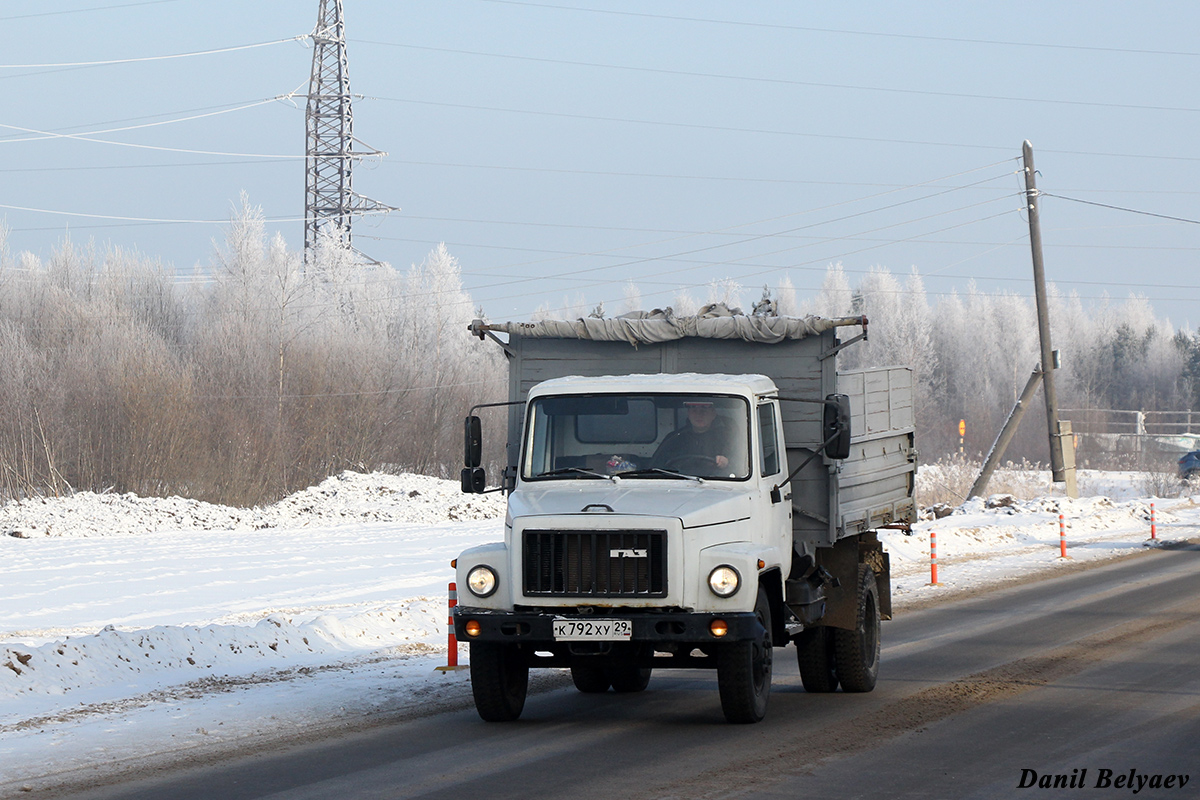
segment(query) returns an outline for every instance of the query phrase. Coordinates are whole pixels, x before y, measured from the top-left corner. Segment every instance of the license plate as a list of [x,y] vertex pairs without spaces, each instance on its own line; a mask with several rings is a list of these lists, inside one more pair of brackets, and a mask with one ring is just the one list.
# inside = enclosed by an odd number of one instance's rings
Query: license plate
[[552,621],[554,638],[559,641],[617,641],[630,640],[632,636],[632,622],[628,620],[610,619],[578,619],[556,618]]

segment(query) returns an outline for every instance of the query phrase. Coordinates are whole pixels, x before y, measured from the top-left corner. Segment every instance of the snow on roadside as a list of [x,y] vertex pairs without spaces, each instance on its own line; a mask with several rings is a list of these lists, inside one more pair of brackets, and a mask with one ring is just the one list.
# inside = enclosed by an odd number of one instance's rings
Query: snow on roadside
[[[395,715],[470,704],[466,674],[434,672],[445,660],[446,583],[453,578],[448,562],[466,547],[501,538],[504,501],[499,495],[463,497],[455,483],[420,476],[343,473],[267,508],[242,510],[183,500],[83,493],[68,498],[23,501],[0,506],[0,562],[0,583],[6,593],[0,623],[0,795],[57,779],[65,770],[104,771],[129,760],[237,746],[278,735],[382,714]],[[1111,497],[971,500],[939,519],[921,520],[910,537],[893,530],[882,534],[891,555],[896,606],[1062,566],[1058,555],[1058,513],[1064,514],[1071,561],[1108,558],[1144,548],[1149,531],[1149,499],[1137,499],[1136,474],[1095,477],[1112,488]],[[1197,536],[1198,498],[1157,502],[1159,537],[1165,540]],[[941,585],[928,586],[929,533],[938,532]]]
[[[1076,499],[1049,496],[1020,501],[1007,494],[969,500],[939,520],[927,511],[908,537],[897,531],[880,532],[891,558],[894,596],[901,603],[915,596],[933,596],[1008,580],[1078,562],[1114,558],[1158,544],[1200,535],[1200,497],[1152,500],[1148,498],[1115,501],[1103,495]],[[930,586],[931,534],[937,534],[939,586]],[[1156,504],[1157,541],[1150,541],[1151,502]],[[1061,559],[1060,514],[1066,541],[1067,559]]]
[[437,674],[433,668],[445,662],[446,586],[453,576],[449,561],[465,548],[502,537],[503,497],[461,495],[456,483],[422,476],[343,473],[267,508],[241,510],[180,499],[82,493],[70,497],[7,503],[0,510],[0,549],[0,580],[5,596],[0,617],[0,797],[9,783],[77,768],[91,768],[157,752],[235,742],[376,711],[395,713],[469,696],[464,674]]
[[165,530],[244,530],[380,522],[426,523],[493,519],[504,514],[504,500],[499,494],[463,495],[455,482],[419,475],[364,474],[346,471],[264,508],[239,509],[183,498],[145,498],[130,494],[100,494],[85,491],[64,497],[35,497],[0,504],[0,534],[26,539],[41,536],[81,537],[142,534]]

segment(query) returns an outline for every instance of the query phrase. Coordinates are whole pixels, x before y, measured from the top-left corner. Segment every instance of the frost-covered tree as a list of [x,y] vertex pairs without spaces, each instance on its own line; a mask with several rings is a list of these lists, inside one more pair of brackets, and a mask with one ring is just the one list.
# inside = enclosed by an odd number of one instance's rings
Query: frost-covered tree
[[776,295],[777,312],[781,316],[801,316],[802,312],[797,300],[796,288],[789,274],[785,274],[780,280]]
[[636,312],[642,310],[642,296],[640,290],[634,281],[630,280],[625,284],[623,302],[621,308],[621,313],[627,313]]
[[714,280],[708,284],[708,304],[722,303],[731,310],[742,308],[742,296],[743,286],[733,278],[727,277]]
[[412,457],[414,466],[428,473],[451,470],[444,454],[461,448],[460,431],[451,421],[460,422],[469,405],[493,398],[503,383],[495,348],[468,335],[466,329],[475,315],[472,300],[462,287],[460,265],[441,243],[420,264],[413,267],[407,276],[403,317],[404,334],[398,343],[405,355],[407,385],[413,400],[408,404],[406,425],[418,447]]
[[853,294],[841,263],[837,263],[828,269],[820,291],[811,304],[802,306],[811,313],[824,317],[833,318],[841,317],[853,314]]
[[691,294],[690,292],[682,288],[675,292],[672,301],[672,308],[675,314],[679,316],[690,316],[694,315],[699,311],[700,305]]

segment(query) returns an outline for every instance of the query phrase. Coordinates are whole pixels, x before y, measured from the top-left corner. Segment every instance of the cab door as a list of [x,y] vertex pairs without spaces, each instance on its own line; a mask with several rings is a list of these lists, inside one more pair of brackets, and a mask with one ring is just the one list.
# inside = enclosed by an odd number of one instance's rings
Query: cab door
[[778,401],[763,401],[757,406],[755,420],[758,448],[756,464],[762,500],[767,509],[766,516],[768,543],[780,547],[780,559],[782,563],[791,549],[792,515],[791,490],[790,483],[780,487],[779,503],[772,500],[771,490],[785,479],[787,473],[786,452],[782,432]]

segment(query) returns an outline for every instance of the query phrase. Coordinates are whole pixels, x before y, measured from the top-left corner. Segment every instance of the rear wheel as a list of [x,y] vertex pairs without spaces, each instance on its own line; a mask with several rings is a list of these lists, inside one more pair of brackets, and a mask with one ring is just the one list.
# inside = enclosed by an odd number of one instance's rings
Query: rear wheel
[[838,685],[838,680],[835,670],[835,664],[833,638],[833,629],[823,626],[805,629],[795,640],[798,665],[803,685],[806,691],[812,693],[826,693],[835,691]]
[[730,723],[751,723],[760,721],[765,715],[771,686],[773,649],[770,606],[765,589],[760,585],[754,613],[764,630],[758,639],[745,642],[732,642],[721,645],[717,652],[718,684],[723,712]]
[[473,696],[477,710],[481,718],[487,721],[496,722],[516,720],[522,712],[527,693],[529,668],[518,646],[487,642],[470,642],[470,672]]
[[602,693],[607,692],[611,682],[608,676],[608,672],[603,662],[598,659],[593,659],[586,662],[572,665],[570,669],[573,682],[578,691],[585,693]]
[[644,691],[648,685],[652,672],[651,668],[640,668],[634,665],[618,664],[611,667],[609,674],[614,691],[621,693],[632,693]]
[[835,670],[845,692],[870,692],[875,686],[878,674],[880,654],[880,620],[877,585],[874,573],[868,566],[860,564],[856,592],[856,627],[852,630],[834,629],[834,642]]

